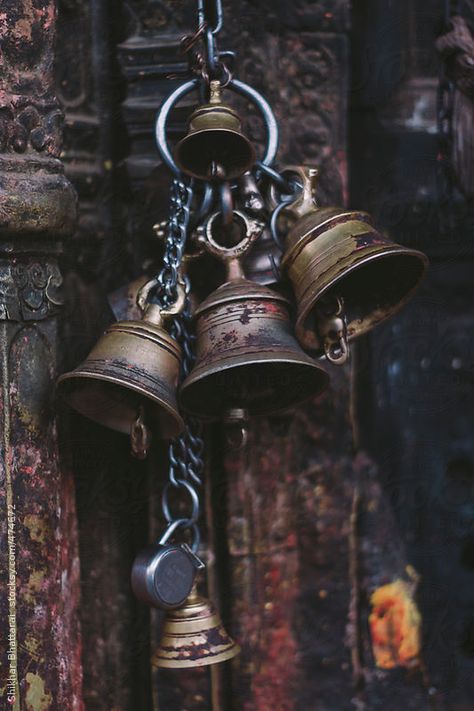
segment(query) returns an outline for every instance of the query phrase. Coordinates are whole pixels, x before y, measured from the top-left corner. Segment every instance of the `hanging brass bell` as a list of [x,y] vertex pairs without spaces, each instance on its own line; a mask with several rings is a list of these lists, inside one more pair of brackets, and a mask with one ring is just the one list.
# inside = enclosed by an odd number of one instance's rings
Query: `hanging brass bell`
[[178,410],[176,395],[181,362],[181,348],[163,327],[164,319],[178,312],[182,305],[181,293],[177,303],[166,311],[153,304],[145,305],[146,295],[154,282],[149,282],[140,290],[139,299],[144,312],[142,321],[122,321],[109,326],[84,362],[74,370],[61,376],[58,382],[58,392],[73,409],[100,424],[127,434],[132,432],[143,409],[162,438],[173,438],[182,431],[184,424]]
[[184,173],[203,180],[217,179],[232,180],[240,176],[251,168],[255,160],[255,149],[249,140],[242,132],[241,121],[237,112],[221,100],[221,86],[219,81],[210,81],[210,103],[199,106],[191,115],[187,135],[176,144],[175,153],[176,163]]
[[244,408],[250,416],[268,414],[286,409],[322,392],[328,384],[328,375],[312,359],[304,353],[293,336],[288,313],[289,302],[286,298],[265,286],[251,282],[244,277],[240,261],[255,238],[259,236],[263,224],[236,210],[234,216],[244,225],[246,237],[233,247],[224,247],[214,241],[212,232],[218,213],[212,215],[206,226],[205,247],[227,264],[227,281],[210,295],[195,311],[196,329],[196,363],[181,387],[180,401],[184,409],[198,417],[211,419],[225,417],[227,411]]
[[152,657],[152,666],[160,668],[182,668],[199,667],[223,662],[232,658],[239,654],[240,648],[227,633],[218,614],[208,600],[199,596],[194,588],[183,607],[168,612],[163,626],[161,640]]
[[[306,349],[327,357],[335,362],[343,362],[348,353],[344,348],[343,330],[349,340],[366,333],[399,310],[411,296],[427,270],[428,260],[423,253],[393,242],[375,228],[371,216],[367,213],[334,207],[318,208],[314,201],[314,191],[317,174],[315,169],[291,166],[285,169],[284,173],[295,174],[302,187],[301,195],[283,212],[290,225],[285,240],[285,251],[281,268],[288,276],[293,286],[298,306],[296,333],[299,341]],[[334,347],[339,338],[341,348]]]

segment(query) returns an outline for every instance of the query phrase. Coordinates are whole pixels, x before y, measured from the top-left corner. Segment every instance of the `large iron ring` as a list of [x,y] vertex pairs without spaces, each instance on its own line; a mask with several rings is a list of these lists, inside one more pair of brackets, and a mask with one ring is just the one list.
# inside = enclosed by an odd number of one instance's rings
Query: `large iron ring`
[[[269,104],[260,93],[247,84],[232,78],[227,88],[249,99],[259,110],[265,123],[267,138],[265,153],[260,163],[267,166],[271,165],[275,158],[278,147],[279,135],[277,122],[274,114]],[[157,146],[162,159],[175,175],[180,175],[181,172],[172,155],[166,134],[167,124],[170,112],[180,99],[199,87],[199,79],[196,78],[188,81],[177,88],[163,103],[156,118],[155,131]]]

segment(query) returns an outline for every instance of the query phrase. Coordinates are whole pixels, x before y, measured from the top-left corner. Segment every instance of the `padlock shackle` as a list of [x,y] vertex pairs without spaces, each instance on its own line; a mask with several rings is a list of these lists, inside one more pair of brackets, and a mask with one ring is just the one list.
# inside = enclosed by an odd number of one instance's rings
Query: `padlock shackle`
[[[226,88],[247,98],[259,109],[265,124],[267,136],[267,143],[264,156],[259,162],[264,165],[272,165],[278,149],[279,133],[276,118],[271,107],[264,97],[252,87],[247,84],[236,79],[231,79]],[[181,172],[172,155],[167,136],[167,125],[170,112],[180,99],[199,87],[200,80],[196,78],[185,82],[169,95],[160,108],[155,123],[155,132],[157,147],[163,161],[175,175],[179,176]]]
[[196,523],[192,523],[190,519],[182,518],[180,519],[176,519],[170,522],[161,537],[156,542],[157,545],[162,545],[166,544],[177,530],[181,528],[192,530],[193,540],[190,548],[192,552],[196,554],[199,548],[201,540],[199,528]]

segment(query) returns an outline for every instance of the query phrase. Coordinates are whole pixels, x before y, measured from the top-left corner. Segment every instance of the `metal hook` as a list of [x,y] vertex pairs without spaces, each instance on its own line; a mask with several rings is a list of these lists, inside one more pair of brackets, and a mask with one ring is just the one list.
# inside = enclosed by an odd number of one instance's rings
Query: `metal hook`
[[343,299],[340,297],[335,297],[335,306],[333,306],[331,301],[322,303],[318,310],[318,331],[323,342],[324,352],[327,359],[332,363],[337,365],[341,365],[345,363],[349,356],[349,350],[347,334],[347,319],[344,313],[343,304]]
[[174,303],[166,307],[159,307],[155,304],[151,304],[149,301],[149,296],[153,289],[160,285],[160,281],[156,276],[145,283],[137,292],[136,302],[143,314],[151,307],[159,308],[159,311],[162,318],[178,315],[182,310],[185,304],[186,296],[186,286],[184,278],[179,278],[177,285],[177,298]]

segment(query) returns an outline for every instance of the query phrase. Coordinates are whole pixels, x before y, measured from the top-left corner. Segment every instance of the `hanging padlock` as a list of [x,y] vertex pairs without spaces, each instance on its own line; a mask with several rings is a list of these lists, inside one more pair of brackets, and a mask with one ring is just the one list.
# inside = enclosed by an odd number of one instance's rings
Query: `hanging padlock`
[[144,548],[136,557],[132,567],[131,582],[133,592],[140,601],[150,606],[163,610],[171,610],[180,607],[191,593],[197,571],[204,568],[204,564],[199,558],[193,548],[197,548],[197,535],[192,549],[185,543],[174,544],[168,542],[178,528],[188,525],[188,519],[179,519],[171,522],[159,541]]

